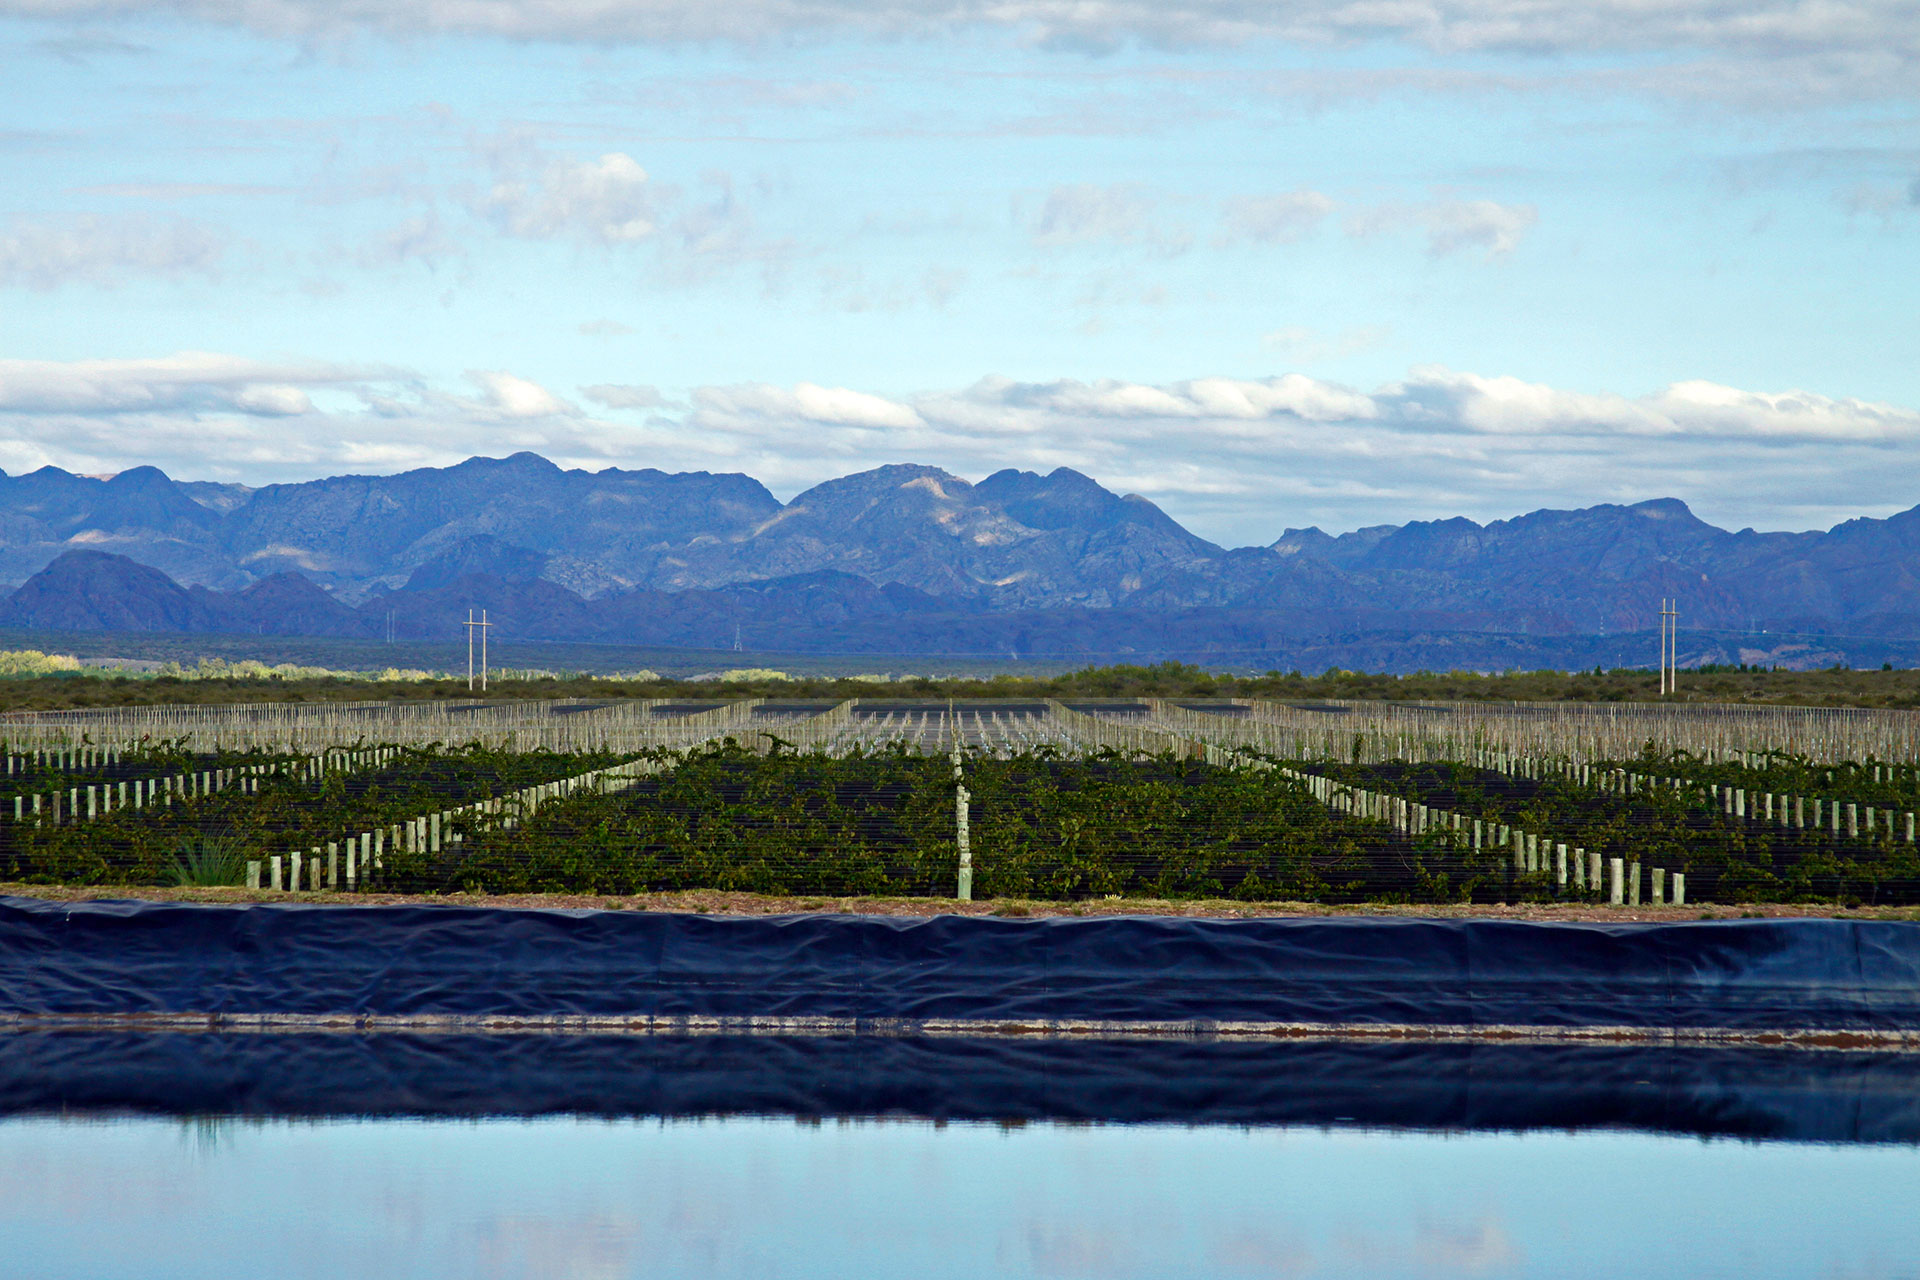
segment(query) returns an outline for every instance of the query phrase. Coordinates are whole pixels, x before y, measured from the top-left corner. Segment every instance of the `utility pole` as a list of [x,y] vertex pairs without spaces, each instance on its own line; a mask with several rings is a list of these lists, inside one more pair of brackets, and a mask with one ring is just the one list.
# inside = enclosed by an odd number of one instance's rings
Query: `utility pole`
[[485,692],[487,671],[487,631],[492,624],[486,620],[486,611],[482,609],[480,620],[475,621],[471,607],[465,625],[467,632],[467,678],[469,690],[474,690],[474,633],[476,629],[480,632],[481,658],[480,690]]
[[1668,689],[1670,694],[1677,692],[1678,628],[1677,597],[1670,602],[1669,618],[1670,654],[1671,652],[1668,680]]
[[1671,600],[1663,598],[1661,602],[1661,692],[1663,696],[1675,692],[1677,688],[1677,607],[1677,599]]

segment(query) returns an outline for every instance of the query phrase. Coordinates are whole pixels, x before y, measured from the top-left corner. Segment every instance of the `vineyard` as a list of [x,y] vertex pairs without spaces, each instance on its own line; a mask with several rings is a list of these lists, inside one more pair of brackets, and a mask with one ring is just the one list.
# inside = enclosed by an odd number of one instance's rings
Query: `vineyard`
[[225,705],[25,714],[0,719],[0,879],[17,883],[92,885],[225,884],[272,892],[636,893],[700,888],[801,895],[897,895],[1068,900],[1111,896],[1329,902],[1920,903],[1920,727],[1913,713],[1766,707],[1121,700],[940,703],[561,699],[548,701]]

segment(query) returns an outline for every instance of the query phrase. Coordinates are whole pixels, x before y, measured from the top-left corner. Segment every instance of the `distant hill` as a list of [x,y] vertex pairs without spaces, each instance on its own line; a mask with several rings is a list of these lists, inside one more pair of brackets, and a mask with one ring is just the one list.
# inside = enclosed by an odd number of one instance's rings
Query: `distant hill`
[[1191,534],[1145,498],[1117,495],[1080,473],[1002,471],[974,484],[929,466],[893,465],[827,482],[783,504],[749,476],[654,471],[568,471],[526,453],[383,477],[349,476],[261,488],[177,483],[150,467],[98,481],[50,468],[0,480],[0,562],[21,586],[0,604],[0,625],[72,629],[456,638],[468,607],[488,609],[503,638],[880,653],[1243,655],[1248,663],[1369,666],[1581,665],[1636,653],[1660,596],[1677,596],[1700,659],[1811,664],[1902,652],[1920,633],[1920,509],[1809,533],[1728,532],[1701,521],[1676,499],[1529,514],[1483,525],[1462,518],[1373,528],[1341,535],[1289,528],[1270,546],[1225,549]]

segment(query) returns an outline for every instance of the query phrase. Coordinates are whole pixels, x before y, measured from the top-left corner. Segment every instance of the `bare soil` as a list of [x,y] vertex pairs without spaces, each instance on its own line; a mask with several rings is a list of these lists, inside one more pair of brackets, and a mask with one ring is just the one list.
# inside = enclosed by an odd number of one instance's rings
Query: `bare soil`
[[148,886],[55,886],[0,883],[0,894],[56,901],[133,900],[219,904],[290,903],[377,907],[394,905],[677,912],[729,915],[824,913],[919,917],[954,914],[1024,918],[1154,916],[1233,919],[1323,917],[1498,919],[1550,922],[1616,922],[1754,918],[1840,918],[1920,922],[1920,907],[1850,907],[1814,904],[1762,904],[1611,907],[1582,904],[1496,904],[1328,905],[1312,903],[1248,903],[1230,900],[1181,900],[1113,898],[1067,902],[1008,899],[963,902],[944,898],[779,896],[717,891],[697,891],[619,896],[578,894],[446,895],[253,891],[236,888],[163,888]]

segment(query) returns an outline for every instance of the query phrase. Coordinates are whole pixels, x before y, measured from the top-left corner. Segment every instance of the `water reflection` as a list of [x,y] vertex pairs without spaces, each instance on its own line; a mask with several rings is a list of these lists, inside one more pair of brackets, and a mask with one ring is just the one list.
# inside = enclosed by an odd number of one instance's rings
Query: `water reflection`
[[302,1276],[516,1277],[751,1276],[1912,1276],[1920,1246],[1920,1147],[1739,1142],[1614,1132],[1467,1135],[1332,1129],[841,1121],[807,1124],[774,1118],[655,1120],[276,1120],[221,1125],[210,1143],[164,1118],[84,1120],[24,1116],[0,1123],[0,1229],[7,1275],[115,1277]]
[[1308,1041],[1173,1039],[524,1035],[203,1034],[59,1031],[0,1035],[0,1114],[124,1111],[181,1115],[527,1116],[553,1114],[620,1116],[776,1115],[807,1118],[901,1115],[939,1120],[1156,1122],[1245,1125],[1347,1125],[1445,1130],[1629,1129],[1702,1135],[1836,1142],[1920,1142],[1920,1054],[1789,1049],[1616,1046],[1587,1043]]

